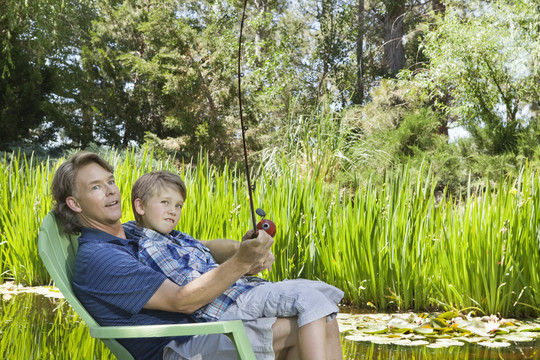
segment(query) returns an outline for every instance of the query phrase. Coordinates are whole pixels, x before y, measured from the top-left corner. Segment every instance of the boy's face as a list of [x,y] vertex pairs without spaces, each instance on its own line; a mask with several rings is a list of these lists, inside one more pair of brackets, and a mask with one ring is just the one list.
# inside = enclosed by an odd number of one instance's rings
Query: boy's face
[[178,190],[170,186],[166,186],[149,198],[146,204],[143,204],[140,199],[136,199],[135,204],[136,211],[142,218],[143,226],[163,234],[168,234],[175,228],[180,218],[182,208],[184,203],[184,199]]

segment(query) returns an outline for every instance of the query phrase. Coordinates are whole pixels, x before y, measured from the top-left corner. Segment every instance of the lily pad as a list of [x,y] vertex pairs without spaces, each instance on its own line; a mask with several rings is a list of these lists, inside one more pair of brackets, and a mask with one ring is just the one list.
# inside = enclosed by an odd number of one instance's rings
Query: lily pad
[[421,334],[423,335],[430,334],[434,333],[434,332],[433,328],[425,327],[416,327],[412,329],[413,332],[417,334]]
[[458,317],[458,312],[456,311],[450,311],[443,313],[438,316],[438,318],[448,320]]
[[366,334],[380,334],[387,333],[388,331],[388,327],[384,325],[378,325],[380,326],[375,326],[368,328],[362,331]]
[[519,331],[536,332],[540,332],[540,324],[534,324],[532,325],[528,324],[519,328]]
[[356,330],[356,326],[350,325],[341,325],[341,323],[339,329],[341,333],[349,332],[352,331]]
[[492,348],[499,348],[511,346],[511,343],[507,342],[499,341],[483,341],[478,343],[478,345],[479,345]]
[[373,343],[378,344],[393,344],[396,340],[391,338],[381,337],[372,337],[374,338],[370,341]]
[[532,337],[524,336],[520,333],[516,333],[514,334],[503,335],[498,338],[506,341],[523,342],[529,342],[534,340],[534,338]]
[[365,341],[370,341],[370,337],[362,335],[363,334],[352,334],[354,335],[349,335],[345,336],[345,339],[351,341],[358,341],[356,342]]
[[429,348],[444,348],[452,346],[463,346],[465,343],[456,340],[450,339],[440,339],[442,340],[437,340],[437,341],[426,346]]
[[416,340],[412,341],[408,339],[401,339],[403,340],[398,340],[393,342],[393,344],[397,345],[406,346],[421,346],[431,344],[427,341],[423,340]]

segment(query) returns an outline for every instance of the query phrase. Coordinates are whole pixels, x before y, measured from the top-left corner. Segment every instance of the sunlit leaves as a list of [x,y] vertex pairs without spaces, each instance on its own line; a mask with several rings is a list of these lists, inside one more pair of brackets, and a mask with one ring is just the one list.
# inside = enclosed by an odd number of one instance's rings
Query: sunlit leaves
[[460,2],[451,2],[444,17],[441,17],[436,29],[426,36],[425,51],[430,61],[430,65],[428,77],[435,87],[433,91],[449,92],[452,96],[452,103],[440,104],[459,118],[460,123],[465,125],[477,141],[477,145],[491,153],[499,153],[516,150],[518,145],[518,135],[528,126],[532,115],[528,109],[529,105],[537,101],[540,89],[537,80],[540,73],[540,65],[534,56],[540,51],[540,15],[534,2],[524,0],[515,2],[497,1],[492,2],[478,1],[468,2],[465,6]]

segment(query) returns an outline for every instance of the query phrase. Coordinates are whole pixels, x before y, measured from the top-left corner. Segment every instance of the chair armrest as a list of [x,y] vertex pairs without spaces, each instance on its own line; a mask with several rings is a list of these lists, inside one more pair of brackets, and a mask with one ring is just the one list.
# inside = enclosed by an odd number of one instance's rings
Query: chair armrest
[[239,329],[244,330],[242,321],[237,320],[231,321],[223,321],[203,323],[174,324],[170,325],[148,325],[126,326],[104,326],[90,327],[90,335],[95,338],[110,338],[114,339],[129,338],[163,337],[178,336],[183,336],[224,333],[225,334],[235,332]]

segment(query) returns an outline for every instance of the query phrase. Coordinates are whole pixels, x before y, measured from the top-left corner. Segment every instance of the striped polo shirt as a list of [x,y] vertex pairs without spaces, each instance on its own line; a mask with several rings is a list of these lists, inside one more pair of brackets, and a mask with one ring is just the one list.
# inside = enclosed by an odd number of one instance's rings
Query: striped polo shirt
[[[126,230],[127,239],[122,239],[96,229],[83,228],[79,241],[79,249],[76,257],[74,277],[72,283],[75,294],[96,321],[103,326],[145,325],[156,324],[171,324],[192,322],[188,315],[178,313],[143,309],[144,306],[166,279],[165,275],[140,263],[137,258],[138,245],[135,237]],[[164,346],[173,339],[181,342],[186,341],[190,337],[151,338],[121,339],[117,340],[131,352],[135,359],[162,359]]]

